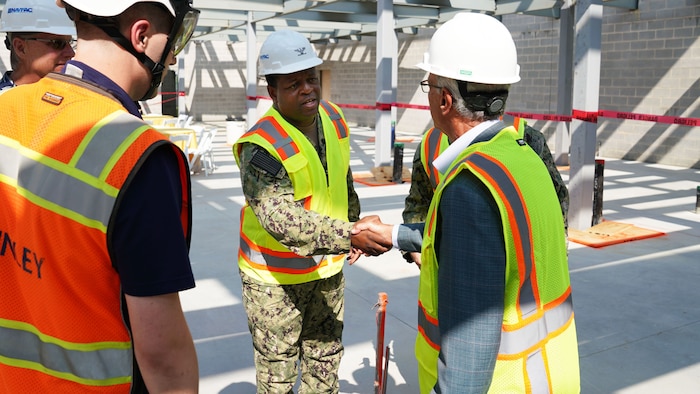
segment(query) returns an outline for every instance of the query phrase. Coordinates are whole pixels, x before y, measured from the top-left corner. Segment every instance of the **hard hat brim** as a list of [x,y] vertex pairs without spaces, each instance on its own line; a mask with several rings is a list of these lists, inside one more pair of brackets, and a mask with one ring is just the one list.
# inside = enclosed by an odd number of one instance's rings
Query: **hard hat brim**
[[484,79],[473,76],[467,76],[454,72],[449,72],[445,70],[440,70],[433,66],[424,62],[422,62],[415,65],[415,67],[435,75],[460,81],[464,81],[476,83],[498,85],[504,85],[518,83],[521,79],[519,75],[519,70],[516,74],[509,78],[497,78],[491,75]]
[[[108,1],[86,0],[63,0],[63,2],[68,4],[77,9],[92,15],[103,17],[111,17],[119,15],[133,5],[142,1],[133,0],[131,1]],[[160,4],[164,6],[174,17],[176,14],[169,0],[152,0],[153,3]]]
[[308,59],[285,66],[277,68],[271,67],[260,71],[261,76],[281,74],[290,74],[301,71],[309,69],[317,66],[323,63],[323,60],[317,57],[313,57]]

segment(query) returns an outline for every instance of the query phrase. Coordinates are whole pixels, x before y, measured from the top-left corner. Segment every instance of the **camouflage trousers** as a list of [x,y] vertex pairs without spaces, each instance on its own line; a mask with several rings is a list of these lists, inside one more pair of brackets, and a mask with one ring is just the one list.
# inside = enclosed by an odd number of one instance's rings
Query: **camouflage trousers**
[[298,393],[339,393],[338,370],[343,353],[342,336],[343,325],[345,280],[342,271],[330,278],[294,285],[276,285],[260,283],[241,272],[243,301],[253,342],[256,371],[257,393],[291,393],[301,370],[301,383]]

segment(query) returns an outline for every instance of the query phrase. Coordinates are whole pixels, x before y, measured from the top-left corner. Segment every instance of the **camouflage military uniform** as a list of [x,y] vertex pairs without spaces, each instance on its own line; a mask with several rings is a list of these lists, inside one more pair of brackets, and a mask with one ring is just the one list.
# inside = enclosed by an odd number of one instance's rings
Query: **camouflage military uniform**
[[[289,393],[297,380],[297,361],[302,371],[302,382],[298,393],[337,393],[339,389],[337,373],[343,351],[341,339],[343,327],[344,299],[344,278],[342,271],[333,277],[295,285],[280,285],[260,283],[241,272],[244,302],[255,352],[258,393]],[[270,155],[263,148],[249,143],[243,145],[240,155],[243,192],[248,203],[264,228],[283,245],[297,254],[306,256],[344,253],[350,250],[352,224],[304,209],[303,201],[295,201],[293,185],[284,168],[274,176],[250,162],[257,151]],[[347,174],[348,196],[348,217],[351,222],[359,220],[360,212],[359,199],[354,189],[352,174],[349,169]],[[324,133],[319,131],[317,151],[328,176]]]
[[[419,144],[414,155],[410,188],[409,193],[405,200],[405,208],[402,214],[405,223],[409,223],[424,222],[434,191],[421,160],[421,144]],[[524,133],[524,139],[529,146],[538,154],[546,166],[552,179],[561,207],[565,228],[568,228],[568,219],[569,195],[568,190],[555,164],[543,134],[530,126],[526,125]]]

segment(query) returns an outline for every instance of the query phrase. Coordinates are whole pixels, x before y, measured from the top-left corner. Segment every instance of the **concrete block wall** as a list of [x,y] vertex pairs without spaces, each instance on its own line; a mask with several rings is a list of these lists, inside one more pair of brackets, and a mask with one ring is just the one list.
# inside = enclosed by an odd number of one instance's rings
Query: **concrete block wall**
[[[603,29],[603,41],[601,75],[601,109],[605,109],[646,114],[700,118],[700,2],[693,0],[640,0],[639,10],[632,12],[615,8],[605,9]],[[598,133],[599,153],[605,156],[650,162],[655,162],[700,168],[700,127],[695,127],[629,120],[605,119],[599,123]]]
[[[605,6],[603,16],[599,108],[605,110],[667,116],[700,118],[700,3],[694,0],[640,0],[638,11]],[[507,110],[540,113],[556,113],[559,21],[527,16],[511,15],[502,19],[512,32],[518,48],[523,80],[512,88]],[[598,153],[602,156],[689,167],[700,168],[700,127],[607,118],[599,118],[597,137]],[[557,122],[529,121],[548,136],[551,148]]]
[[[330,82],[331,96],[323,98],[339,104],[354,104],[375,106],[376,100],[375,81],[376,57],[373,38],[360,41],[349,41],[341,45],[315,45],[315,49],[324,62],[319,68],[322,72],[330,72],[330,79],[324,82]],[[358,126],[374,126],[376,115],[374,111],[360,109],[342,108],[346,118],[350,124]]]
[[[696,0],[639,0],[639,9],[632,11],[605,6],[603,16],[600,93],[599,108],[608,110],[649,114],[700,118],[700,3]],[[186,111],[199,120],[221,120],[229,116],[241,116],[246,113],[246,42],[192,42],[183,53],[186,100]],[[513,34],[519,53],[522,81],[512,87],[507,106],[508,111],[556,114],[559,31],[559,19],[519,15],[508,15],[501,18]],[[603,156],[700,168],[700,127],[627,120],[600,118],[598,125],[599,154]],[[324,90],[330,92],[330,97],[324,97],[337,103],[374,105],[376,101],[375,77],[376,61],[375,42],[372,37],[363,37],[361,41],[343,40],[336,44],[315,45],[324,62],[319,68],[326,76]],[[397,102],[427,106],[427,98],[417,84],[427,76],[415,67],[427,49],[432,29],[419,29],[416,35],[399,34]],[[395,110],[397,132],[419,135],[432,124],[428,110],[399,108]],[[353,125],[373,127],[377,116],[374,111],[344,108],[348,122]],[[551,148],[557,122],[529,121],[547,136]],[[0,72],[9,68],[9,52],[0,51]],[[160,98],[144,103],[158,113]],[[270,105],[269,100],[259,100],[259,116]],[[258,83],[257,95],[268,96],[264,83]]]

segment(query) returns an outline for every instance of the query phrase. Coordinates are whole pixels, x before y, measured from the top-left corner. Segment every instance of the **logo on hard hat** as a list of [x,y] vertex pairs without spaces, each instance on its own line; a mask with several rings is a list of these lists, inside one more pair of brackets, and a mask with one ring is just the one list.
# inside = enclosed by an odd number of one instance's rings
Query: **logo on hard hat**
[[8,8],[7,12],[8,14],[15,13],[32,13],[33,11],[34,10],[30,7],[10,7],[12,8]]
[[260,57],[260,59],[269,59],[269,55],[267,54],[262,54]]
[[298,53],[298,56],[302,56],[306,54],[306,47],[302,47],[294,50],[294,51]]

